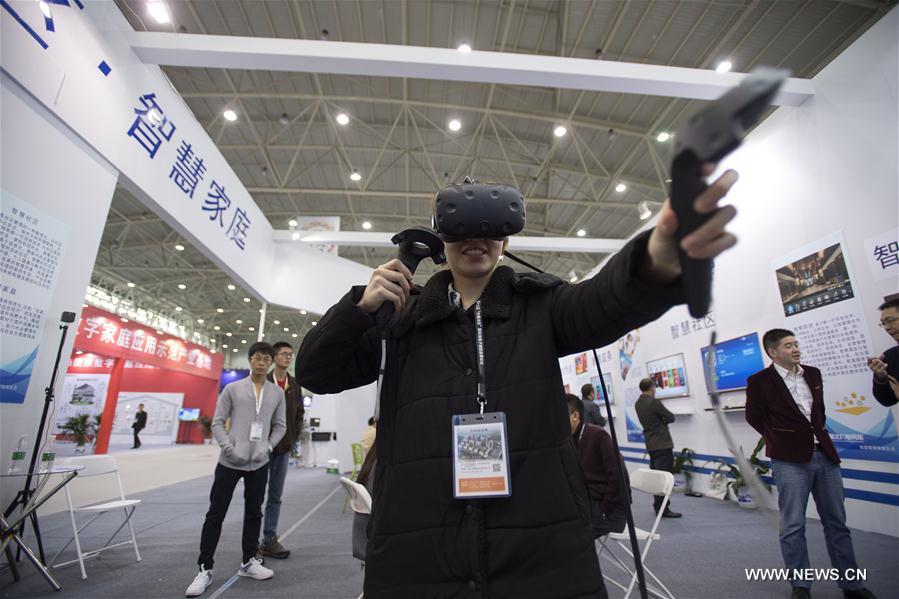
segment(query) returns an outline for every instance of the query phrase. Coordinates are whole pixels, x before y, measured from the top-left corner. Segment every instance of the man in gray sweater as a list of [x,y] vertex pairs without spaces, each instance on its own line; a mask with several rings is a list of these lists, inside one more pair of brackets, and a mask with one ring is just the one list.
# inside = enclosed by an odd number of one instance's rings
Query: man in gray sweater
[[[210,506],[203,525],[198,563],[199,572],[184,594],[189,597],[200,596],[212,582],[213,557],[221,532],[222,525],[238,480],[243,479],[245,500],[242,539],[242,563],[236,575],[260,580],[271,578],[274,571],[265,567],[256,556],[262,517],[262,507],[267,481],[269,454],[286,432],[285,399],[284,391],[265,377],[273,361],[274,351],[270,343],[258,342],[250,346],[248,355],[252,376],[227,384],[219,397],[212,425],[212,433],[221,450],[210,496]],[[230,418],[230,426],[226,431],[225,424]]]
[[[675,421],[675,417],[662,403],[655,395],[655,385],[651,379],[647,378],[640,381],[639,386],[641,394],[635,405],[635,410],[643,430],[646,448],[650,458],[650,469],[672,471],[674,466],[673,443],[668,426]],[[663,517],[670,518],[680,518],[682,514],[671,510],[669,502],[663,513]],[[663,501],[663,496],[654,496],[654,509],[658,512]]]

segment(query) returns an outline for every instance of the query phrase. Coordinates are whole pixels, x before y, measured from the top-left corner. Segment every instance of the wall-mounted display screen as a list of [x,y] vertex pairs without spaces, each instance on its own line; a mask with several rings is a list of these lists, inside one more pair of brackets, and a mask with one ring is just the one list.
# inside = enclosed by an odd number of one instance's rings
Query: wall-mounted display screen
[[200,408],[179,408],[178,419],[180,421],[197,421],[200,416]]
[[715,344],[714,368],[710,373],[709,354],[710,346],[701,348],[703,366],[708,381],[713,376],[719,391],[728,391],[744,389],[748,377],[764,368],[763,354],[760,345],[757,333],[746,335]]
[[689,391],[683,353],[670,356],[650,361],[646,365],[648,377],[654,382],[656,388],[655,396],[660,399],[689,396]]
[[[591,377],[591,383],[595,389],[595,400],[600,404],[605,404],[605,399],[600,382],[600,378],[598,377]],[[611,372],[603,372],[602,375],[609,394],[609,401],[610,405],[614,405],[615,401],[612,386],[612,377]]]

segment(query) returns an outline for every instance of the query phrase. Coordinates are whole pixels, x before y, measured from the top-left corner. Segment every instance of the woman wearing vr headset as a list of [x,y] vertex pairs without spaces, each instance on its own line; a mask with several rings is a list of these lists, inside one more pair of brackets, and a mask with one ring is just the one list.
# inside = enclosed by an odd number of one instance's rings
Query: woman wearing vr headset
[[[655,228],[632,239],[595,277],[573,285],[549,274],[519,273],[498,264],[509,238],[444,238],[448,269],[435,273],[422,289],[412,284],[412,272],[397,259],[377,267],[367,286],[353,287],[307,334],[297,357],[296,372],[301,385],[317,393],[334,393],[375,382],[381,363],[381,341],[373,316],[386,301],[394,304],[396,313],[388,327],[377,439],[378,460],[364,582],[365,598],[498,597],[607,597],[590,528],[590,500],[571,435],[558,358],[611,343],[627,332],[656,319],[684,299],[677,283],[680,272],[675,236],[676,217],[666,201]],[[509,485],[504,496],[483,499],[457,498],[460,483],[453,463],[458,415],[503,413]],[[717,205],[736,180],[736,173],[728,171],[695,200],[696,211],[715,214],[700,228],[682,240],[681,246],[691,257],[712,259],[737,241],[724,227],[736,215],[734,207]]]

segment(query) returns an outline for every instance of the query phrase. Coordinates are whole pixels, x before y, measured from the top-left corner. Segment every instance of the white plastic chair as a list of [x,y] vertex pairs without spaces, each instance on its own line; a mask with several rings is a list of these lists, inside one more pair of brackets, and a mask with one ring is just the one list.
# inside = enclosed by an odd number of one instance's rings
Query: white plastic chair
[[[77,465],[85,467],[78,474],[77,479],[104,476],[114,476],[118,490],[118,499],[91,505],[74,506],[69,484],[64,488],[74,535],[53,558],[50,563],[52,567],[57,568],[77,562],[80,566],[82,580],[87,578],[83,560],[97,557],[102,551],[129,544],[133,544],[136,560],[140,562],[141,558],[131,520],[137,505],[142,501],[138,499],[129,499],[125,497],[116,461],[111,455],[93,455],[91,456],[73,457],[64,461],[65,465]],[[104,514],[121,508],[124,513],[124,520],[101,548],[88,551],[83,551],[79,535],[88,526]],[[55,565],[56,559],[74,540],[78,558]],[[131,539],[111,545],[110,544],[126,524],[129,528]],[[93,514],[80,528],[76,523],[75,512]]]
[[[362,485],[346,477],[340,477],[339,481],[346,491],[350,506],[355,513],[368,515],[371,513],[372,499],[367,489]],[[356,599],[363,599],[363,593]]]
[[[635,527],[638,547],[642,541],[641,557],[645,574],[654,580],[658,588],[647,582],[647,592],[666,599],[676,599],[670,591],[646,565],[646,557],[653,542],[661,538],[657,531],[664,512],[667,507],[674,485],[674,478],[670,472],[641,468],[634,471],[630,476],[631,488],[652,495],[663,496],[663,500],[650,531]],[[626,586],[606,575],[603,576],[611,583],[625,591],[625,599],[631,595],[636,585],[637,577],[632,565],[633,554],[629,548],[630,538],[629,533],[626,529],[623,533],[611,533],[596,541],[599,545],[598,553],[599,557],[606,555],[613,563],[626,572],[630,579],[629,584]],[[614,541],[631,559],[631,565],[627,564],[612,551],[609,541]]]

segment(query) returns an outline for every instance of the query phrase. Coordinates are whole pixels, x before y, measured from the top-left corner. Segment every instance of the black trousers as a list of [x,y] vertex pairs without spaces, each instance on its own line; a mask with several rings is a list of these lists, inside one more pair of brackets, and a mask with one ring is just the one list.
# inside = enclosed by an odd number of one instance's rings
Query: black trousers
[[137,428],[133,428],[133,447],[136,448],[141,446],[141,442],[139,438],[139,434],[142,429]]
[[267,465],[254,471],[237,470],[218,464],[215,470],[213,485],[210,494],[210,508],[206,515],[202,531],[199,557],[197,563],[207,569],[213,569],[214,561],[213,557],[219,540],[223,521],[227,513],[236,485],[241,478],[244,482],[244,513],[242,537],[242,564],[247,562],[257,554],[262,518],[262,504],[264,499],[268,474]]
[[[674,463],[673,449],[662,449],[664,450],[649,451],[651,469],[672,472]],[[655,496],[653,500],[655,512],[658,512],[663,501],[663,496]],[[670,500],[668,507],[670,510]]]

